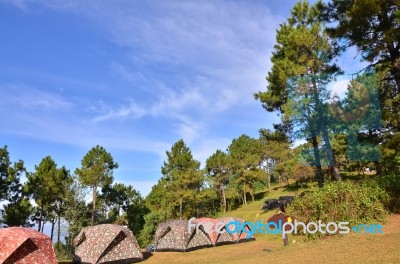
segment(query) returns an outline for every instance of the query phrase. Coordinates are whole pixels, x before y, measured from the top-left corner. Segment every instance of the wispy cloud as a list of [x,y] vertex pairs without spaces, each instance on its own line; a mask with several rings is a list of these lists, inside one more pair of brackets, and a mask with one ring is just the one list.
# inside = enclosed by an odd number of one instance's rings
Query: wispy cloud
[[[64,1],[42,0],[35,1],[25,0],[12,1],[0,0],[23,10],[25,14],[36,13],[44,14],[59,12],[69,19],[78,18],[89,25],[88,29],[99,32],[95,40],[101,39],[99,47],[102,66],[95,70],[97,76],[83,80],[70,78],[66,75],[58,77],[45,72],[41,74],[30,69],[26,71],[13,71],[14,76],[18,75],[32,77],[21,85],[16,85],[17,91],[13,97],[3,90],[4,96],[0,102],[6,102],[10,107],[11,114],[0,113],[8,121],[2,121],[0,132],[24,136],[41,140],[81,146],[87,148],[97,144],[124,151],[149,152],[156,154],[162,162],[165,158],[165,153],[177,139],[183,138],[192,150],[195,157],[203,162],[218,148],[224,150],[235,136],[245,133],[257,133],[258,128],[271,125],[276,119],[269,116],[253,98],[253,93],[266,88],[265,76],[270,66],[268,57],[273,48],[276,28],[283,18],[272,13],[265,1],[244,2],[240,1],[116,1],[72,0]],[[24,85],[38,79],[47,86],[30,85],[24,95]],[[84,78],[93,73],[86,68],[82,69]],[[24,106],[20,108],[12,106],[13,101]],[[152,181],[137,184],[149,187]],[[65,92],[61,92],[64,86],[68,87]]]
[[132,118],[134,119],[139,118],[145,115],[146,114],[146,110],[139,106],[134,102],[130,101],[127,106],[121,106],[116,109],[112,109],[108,106],[106,105],[102,102],[100,102],[100,109],[96,108],[92,108],[101,113],[97,116],[93,118],[93,123],[97,123],[109,120],[124,120],[128,118]]
[[45,91],[23,84],[0,84],[0,98],[3,98],[0,101],[0,106],[4,109],[8,109],[9,111],[18,110],[27,110],[50,111],[55,110],[66,109],[70,108],[72,104],[62,96],[56,93]]

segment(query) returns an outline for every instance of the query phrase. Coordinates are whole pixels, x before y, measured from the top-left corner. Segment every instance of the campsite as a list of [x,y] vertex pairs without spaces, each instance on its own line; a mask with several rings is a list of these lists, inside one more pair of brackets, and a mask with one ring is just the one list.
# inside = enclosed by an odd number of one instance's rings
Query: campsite
[[0,0],[0,264],[83,264],[180,263],[400,263],[400,0],[317,0],[251,1],[229,0],[108,1]]

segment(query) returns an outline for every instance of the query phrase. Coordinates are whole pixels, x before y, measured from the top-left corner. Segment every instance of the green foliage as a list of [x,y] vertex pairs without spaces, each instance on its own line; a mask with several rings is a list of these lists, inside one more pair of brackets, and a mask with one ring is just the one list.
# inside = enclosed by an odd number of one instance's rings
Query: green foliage
[[[400,68],[399,61],[400,57],[398,40],[400,39],[400,21],[399,12],[400,4],[398,0],[375,1],[351,1],[333,0],[323,7],[323,16],[326,21],[331,23],[332,27],[328,29],[329,34],[339,40],[345,40],[338,43],[344,48],[355,46],[359,49],[362,59],[378,65],[382,69],[389,69],[388,74],[390,79],[394,79],[399,89],[400,82]],[[388,93],[383,96],[387,99]]]
[[149,211],[145,203],[145,200],[141,197],[139,193],[135,191],[136,192],[134,196],[133,197],[131,196],[130,202],[126,207],[124,210],[126,210],[126,215],[129,229],[133,232],[136,236],[139,235],[145,223],[145,221],[144,217]]
[[314,158],[313,164],[316,168],[319,186],[323,187],[323,179],[321,171],[321,160],[320,147],[317,140],[318,135],[321,134],[324,142],[328,161],[334,178],[338,181],[339,175],[334,154],[332,150],[329,134],[327,107],[328,93],[326,88],[328,83],[340,72],[339,68],[333,61],[337,51],[331,44],[328,36],[324,30],[324,25],[320,18],[320,9],[322,5],[320,1],[311,6],[307,1],[298,1],[291,10],[291,14],[286,23],[281,24],[276,36],[277,43],[274,47],[274,51],[271,60],[273,65],[267,76],[268,86],[266,91],[255,94],[255,98],[260,100],[266,110],[271,111],[278,111],[282,114],[281,118],[282,122],[291,124],[291,128],[287,133],[293,138],[309,138],[312,143]]
[[306,223],[310,221],[318,222],[320,220],[325,223],[330,222],[337,222],[342,221],[349,222],[349,226],[379,221],[383,221],[386,214],[384,204],[388,200],[388,195],[382,188],[372,181],[359,184],[348,182],[339,181],[326,184],[323,188],[305,194],[304,196],[296,198],[287,208],[287,213],[294,216],[298,220]]
[[74,249],[72,245],[61,243],[63,242],[56,242],[53,247],[54,247],[55,252],[57,260],[60,261],[70,261],[74,256]]
[[7,146],[2,147],[4,148],[0,148],[0,201],[1,201],[7,198],[8,189],[9,183],[9,168],[11,164],[9,156],[9,153],[7,149]]
[[29,219],[32,212],[32,208],[26,196],[22,191],[22,186],[20,182],[20,177],[26,170],[24,166],[24,162],[22,160],[12,163],[10,160],[7,145],[0,149],[0,202],[6,199],[9,203],[5,205],[2,211],[2,219],[0,219],[0,223],[4,223],[9,226],[30,226]]
[[400,133],[398,133],[388,137],[381,147],[382,155],[382,165],[381,163],[383,173],[389,175],[400,175]]
[[389,209],[388,210],[394,213],[400,213],[400,174],[391,174],[389,175],[385,175],[377,178],[376,180],[380,186],[381,186],[386,190],[389,195],[389,198],[385,206]]
[[[380,174],[380,165],[383,167],[382,173],[390,173],[398,171],[398,165],[391,163],[396,160],[392,155],[399,152],[399,145],[396,139],[392,143],[392,136],[396,137],[400,129],[400,119],[398,118],[400,111],[400,52],[399,48],[400,28],[400,19],[399,14],[400,2],[396,0],[376,1],[349,1],[333,0],[321,7],[323,19],[330,23],[331,27],[326,30],[336,41],[338,46],[344,51],[349,47],[357,47],[360,58],[369,63],[369,68],[376,70],[378,82],[377,86],[379,103],[381,107],[382,129],[378,129],[377,133],[371,134],[367,138],[375,140],[375,143],[382,144],[381,150],[383,161],[379,164],[376,164],[378,174]],[[368,121],[368,117],[365,117],[363,121]]]
[[[265,129],[260,129],[260,135],[259,139],[261,143],[262,149],[262,153],[263,165],[268,176],[268,187],[270,186],[271,182],[276,181],[281,182],[282,178],[280,173],[278,173],[280,165],[291,159],[292,158],[289,139],[286,134],[282,131],[276,125],[276,130],[272,131]],[[274,168],[276,173],[274,175]]]
[[92,188],[92,218],[91,223],[93,226],[95,219],[94,219],[96,208],[97,189],[100,187],[104,188],[112,184],[113,180],[113,170],[118,168],[118,163],[114,162],[113,158],[110,153],[105,150],[102,146],[97,145],[90,150],[83,158],[81,162],[81,168],[77,168],[75,172],[83,185]]
[[63,214],[64,218],[68,223],[68,237],[67,244],[72,245],[73,240],[83,227],[90,225],[90,211],[86,205],[86,198],[87,194],[86,190],[77,179],[78,178],[74,177],[72,182],[69,187],[66,193],[64,200],[64,206],[65,210]]
[[199,170],[200,162],[194,159],[189,148],[185,144],[183,140],[178,140],[172,147],[170,151],[166,151],[167,159],[161,169],[163,176],[163,182],[164,188],[171,194],[164,197],[171,198],[170,203],[179,207],[176,209],[172,208],[173,215],[182,219],[182,217],[190,217],[194,213],[196,209],[194,205],[196,204],[197,196],[203,184],[203,173]]
[[82,167],[75,170],[75,172],[84,186],[93,187],[105,187],[111,184],[113,180],[112,173],[114,169],[118,168],[118,164],[113,161],[111,154],[106,151],[103,147],[98,145],[92,148],[83,158],[81,162]]
[[229,156],[225,153],[220,150],[218,150],[206,160],[206,166],[205,168],[209,177],[212,186],[218,193],[220,197],[221,201],[221,206],[224,212],[226,212],[227,206],[226,190],[228,185],[230,181],[229,177],[231,172],[230,165]]
[[151,211],[151,212],[147,214],[144,216],[145,224],[140,234],[137,238],[139,243],[141,247],[145,247],[150,244],[154,243],[154,235],[156,231],[157,225],[165,219],[160,218],[160,214],[156,211]]
[[256,183],[262,181],[266,183],[267,179],[265,171],[261,169],[261,164],[263,160],[262,143],[258,140],[245,135],[243,135],[238,138],[233,140],[228,149],[230,160],[230,165],[232,172],[232,181],[238,188],[242,190],[243,204],[247,204],[246,194],[249,192],[254,202],[255,188]]
[[293,177],[296,181],[297,184],[302,183],[313,178],[314,178],[315,174],[313,167],[306,163],[301,161],[294,165],[293,172]]
[[172,146],[170,151],[166,151],[167,159],[164,163],[161,169],[163,176],[159,180],[157,184],[153,186],[151,191],[146,198],[146,205],[150,212],[144,216],[145,223],[139,237],[139,241],[141,241],[141,245],[146,245],[152,242],[157,225],[162,221],[175,218],[180,218],[182,219],[196,216],[202,206],[201,195],[202,187],[204,179],[203,173],[199,168],[201,163],[194,159],[189,148],[186,145],[183,140],[180,140]]
[[18,199],[21,194],[21,189],[20,178],[21,174],[25,172],[26,170],[24,166],[24,163],[21,159],[13,164],[10,160],[8,151],[7,146],[2,147],[4,148],[0,148],[0,202],[4,200],[9,200],[13,201]]
[[23,197],[25,198],[20,198],[4,206],[3,224],[4,222],[8,227],[15,226],[19,226],[30,227],[34,224],[29,223],[29,218],[32,213],[33,209],[28,199],[29,198]]
[[[27,181],[24,187],[25,192],[29,194],[34,200],[37,205],[36,212],[32,220],[38,221],[38,231],[42,230],[44,224],[48,221],[51,221],[53,230],[56,221],[61,221],[64,209],[64,201],[68,188],[72,181],[69,171],[65,167],[57,168],[57,165],[50,155],[48,157],[43,158],[39,165],[35,166],[35,173],[27,173]],[[57,232],[60,233],[60,224]],[[50,238],[53,239],[53,231]],[[59,235],[58,239],[60,239]]]

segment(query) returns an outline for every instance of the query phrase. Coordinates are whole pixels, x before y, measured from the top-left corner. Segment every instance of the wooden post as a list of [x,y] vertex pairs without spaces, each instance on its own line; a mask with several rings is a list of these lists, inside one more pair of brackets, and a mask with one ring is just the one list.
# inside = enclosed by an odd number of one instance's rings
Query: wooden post
[[288,244],[288,236],[286,233],[285,236],[283,240],[284,244],[284,246],[288,246],[289,242]]

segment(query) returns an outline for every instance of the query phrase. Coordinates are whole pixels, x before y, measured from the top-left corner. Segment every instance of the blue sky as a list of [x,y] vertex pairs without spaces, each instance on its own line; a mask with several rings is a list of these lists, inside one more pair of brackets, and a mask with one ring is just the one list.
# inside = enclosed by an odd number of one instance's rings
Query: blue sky
[[[225,150],[232,140],[244,133],[257,138],[259,128],[271,128],[278,120],[275,114],[267,113],[253,97],[253,93],[266,88],[265,77],[271,66],[270,58],[278,25],[286,20],[294,1],[102,1],[0,0],[0,145],[8,145],[12,160],[23,159],[30,171],[47,155],[51,155],[59,166],[64,165],[72,171],[79,166],[82,158],[90,148],[98,144],[104,146],[121,166],[114,172],[115,181],[130,184],[146,196],[161,175],[160,169],[166,157],[165,152],[181,137],[191,149],[195,158],[203,162],[217,149]],[[352,61],[346,65],[352,70]]]

